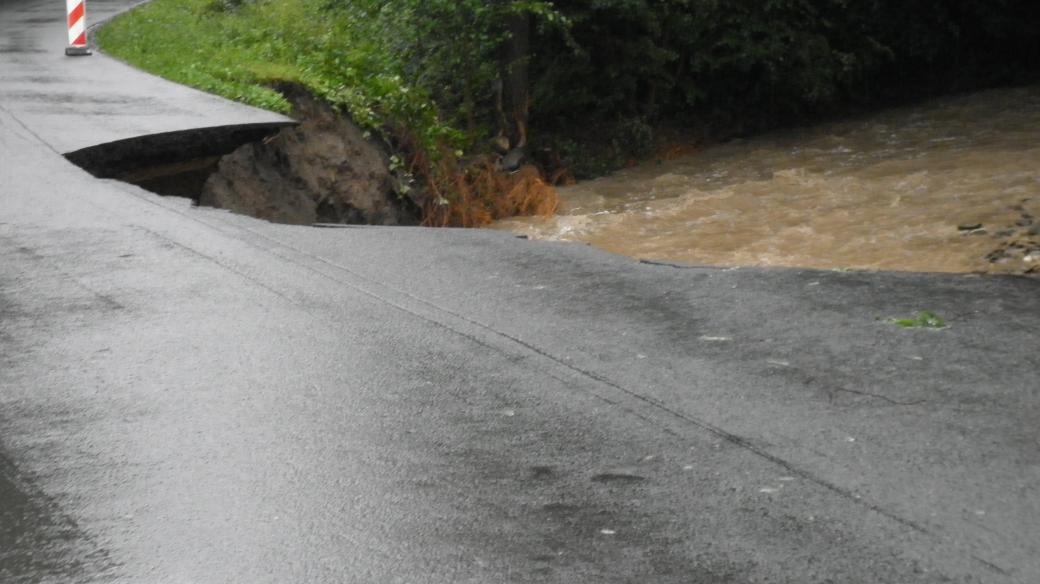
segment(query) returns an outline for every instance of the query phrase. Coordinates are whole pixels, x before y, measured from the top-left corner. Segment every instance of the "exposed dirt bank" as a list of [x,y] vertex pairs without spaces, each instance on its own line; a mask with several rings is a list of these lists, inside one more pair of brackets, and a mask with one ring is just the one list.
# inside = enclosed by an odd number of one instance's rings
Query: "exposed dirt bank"
[[222,208],[276,222],[296,224],[312,224],[317,222],[392,225],[417,224],[420,218],[419,207],[396,193],[388,155],[379,144],[348,119],[297,87],[287,85],[279,88],[293,104],[293,115],[300,123],[260,142],[245,144],[221,160],[216,171],[206,180],[199,198],[199,204]]

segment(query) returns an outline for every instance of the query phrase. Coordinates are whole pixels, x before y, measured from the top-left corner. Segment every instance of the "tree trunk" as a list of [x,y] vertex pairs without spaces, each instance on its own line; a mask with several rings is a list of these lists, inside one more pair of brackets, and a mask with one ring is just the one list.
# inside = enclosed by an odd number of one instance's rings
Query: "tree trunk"
[[523,12],[516,12],[506,15],[506,29],[509,35],[502,46],[501,65],[503,114],[508,127],[502,128],[503,134],[509,138],[510,148],[523,148],[527,141],[528,110],[530,105],[529,72],[531,21],[530,15]]

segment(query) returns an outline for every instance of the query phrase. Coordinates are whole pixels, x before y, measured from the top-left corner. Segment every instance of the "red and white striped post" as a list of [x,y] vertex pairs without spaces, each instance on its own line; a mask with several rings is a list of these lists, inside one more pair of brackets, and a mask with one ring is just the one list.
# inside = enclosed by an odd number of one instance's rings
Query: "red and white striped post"
[[66,0],[67,6],[68,44],[65,50],[65,54],[69,56],[81,56],[92,54],[87,45],[85,0]]

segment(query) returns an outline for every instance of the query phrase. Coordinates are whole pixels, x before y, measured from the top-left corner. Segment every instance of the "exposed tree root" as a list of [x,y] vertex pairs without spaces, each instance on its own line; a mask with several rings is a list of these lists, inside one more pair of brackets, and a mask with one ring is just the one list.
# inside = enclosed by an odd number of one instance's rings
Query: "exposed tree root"
[[529,165],[521,167],[516,173],[505,173],[491,159],[487,158],[465,169],[460,169],[449,163],[442,163],[437,174],[440,178],[427,184],[431,194],[424,207],[423,225],[438,226],[478,227],[499,219],[521,215],[527,216],[534,215],[550,216],[556,212],[560,202],[556,189],[546,181],[537,167]]

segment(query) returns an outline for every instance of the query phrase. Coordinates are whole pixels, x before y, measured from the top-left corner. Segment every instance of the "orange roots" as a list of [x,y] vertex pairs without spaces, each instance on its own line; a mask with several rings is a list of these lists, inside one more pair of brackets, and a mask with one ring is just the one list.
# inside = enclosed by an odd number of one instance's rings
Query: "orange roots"
[[428,182],[429,198],[424,210],[423,225],[438,226],[479,227],[498,219],[521,215],[533,215],[550,216],[556,213],[560,203],[556,189],[545,181],[538,169],[533,166],[524,166],[516,173],[508,174],[501,171],[489,159],[471,168],[461,171],[451,163],[441,163],[438,174],[442,179]]

